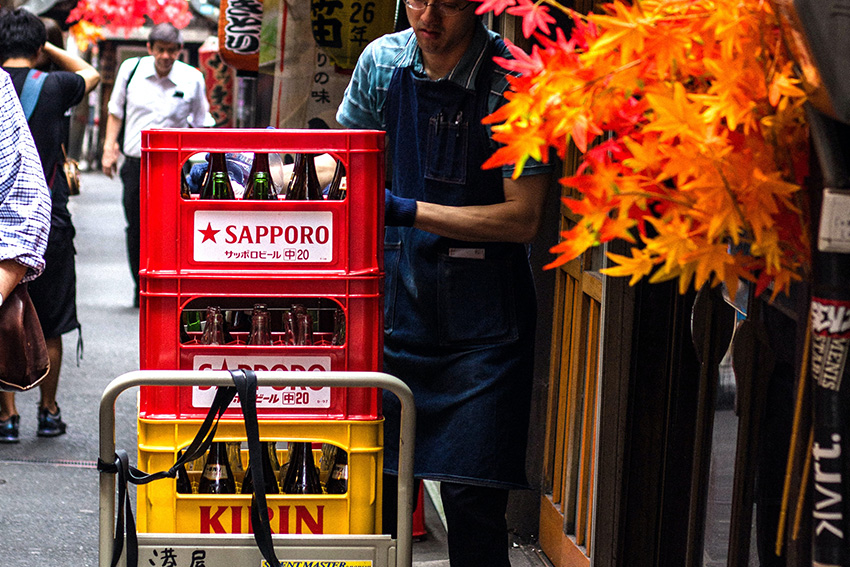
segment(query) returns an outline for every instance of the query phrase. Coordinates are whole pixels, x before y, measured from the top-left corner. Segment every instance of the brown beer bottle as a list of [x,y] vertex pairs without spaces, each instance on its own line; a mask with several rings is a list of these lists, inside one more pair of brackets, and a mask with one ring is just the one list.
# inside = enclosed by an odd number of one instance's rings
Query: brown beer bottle
[[296,154],[292,172],[286,194],[285,196],[286,200],[307,200],[308,196],[307,187],[307,161],[304,154]]
[[325,486],[327,494],[344,494],[347,492],[348,470],[348,463],[347,452],[339,448],[335,452],[335,457]]
[[312,316],[307,312],[296,314],[296,333],[295,344],[299,346],[309,346],[313,345],[313,321]]
[[323,200],[322,188],[319,182],[315,161],[315,154],[306,154],[307,186],[307,200]]
[[227,343],[224,333],[224,321],[223,314],[220,308],[216,306],[209,306],[206,312],[206,321],[202,338],[201,343],[205,345],[223,345]]
[[252,319],[251,330],[248,342],[249,345],[272,345],[270,326],[270,315],[265,304],[255,304]]
[[323,492],[313,457],[310,442],[289,442],[289,452],[290,456],[285,478],[282,483],[282,492],[286,494],[322,494]]
[[[277,462],[274,446],[275,442],[261,442],[261,453],[263,473],[266,494],[278,494],[280,490],[277,482],[277,478],[274,465],[272,463],[272,459]],[[253,493],[253,480],[250,462],[243,481],[241,494],[249,494]]]
[[210,153],[210,164],[207,179],[200,196],[201,199],[235,199],[235,195],[230,181],[226,166],[226,160],[224,152]]
[[210,448],[201,478],[199,482],[198,494],[234,494],[236,490],[232,471],[229,462],[226,443],[222,442],[213,442]]
[[345,175],[345,169],[341,159],[336,161],[336,163],[333,178],[329,187],[327,199],[330,200],[341,200],[345,199],[346,188],[343,183],[343,179]]
[[269,164],[269,157],[267,153],[255,153],[251,171],[247,182],[244,199],[249,200],[277,200],[277,193],[272,180]]
[[[186,470],[185,465],[181,464],[177,469],[176,480],[176,492],[183,494],[191,494],[193,493],[191,481]],[[179,460],[184,451],[179,451],[177,455]]]

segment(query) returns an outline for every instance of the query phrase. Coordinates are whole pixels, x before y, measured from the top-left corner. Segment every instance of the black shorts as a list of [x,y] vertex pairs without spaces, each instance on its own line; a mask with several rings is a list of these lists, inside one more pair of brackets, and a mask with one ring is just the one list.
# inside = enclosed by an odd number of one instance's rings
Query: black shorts
[[73,244],[74,226],[60,227],[52,226],[45,255],[46,266],[42,274],[28,284],[28,289],[40,321],[45,338],[57,337],[80,327],[77,317],[76,294],[75,249]]

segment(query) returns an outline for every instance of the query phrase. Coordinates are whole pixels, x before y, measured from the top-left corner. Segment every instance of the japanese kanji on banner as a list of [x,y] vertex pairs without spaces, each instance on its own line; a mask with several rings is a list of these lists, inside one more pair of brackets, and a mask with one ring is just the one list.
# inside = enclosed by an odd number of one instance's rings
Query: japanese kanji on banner
[[208,38],[199,49],[199,66],[204,74],[210,107],[210,113],[215,121],[215,127],[224,128],[234,126],[234,90],[235,76],[234,69],[225,63],[219,51],[219,43],[216,35]]
[[358,57],[368,43],[385,34],[393,31],[396,17],[396,3],[384,1],[322,0],[311,0],[311,23],[312,33],[316,43],[331,59],[335,65],[343,69],[351,70],[355,67]]
[[263,12],[263,0],[221,0],[220,6],[218,34],[222,59],[229,65],[237,70],[254,72],[258,70],[260,47],[260,36]]
[[[275,83],[270,125],[282,128],[328,127],[339,128],[335,114],[350,79],[350,72],[358,55],[369,41],[393,30],[396,11],[395,2],[381,2],[381,7],[376,9],[377,2],[356,3],[345,0],[313,1],[309,3],[302,0],[265,0],[259,71],[275,75]],[[330,44],[354,37],[345,50],[357,49],[351,67],[347,67],[331,56],[329,49],[339,52]],[[362,30],[351,30],[352,20],[367,27]],[[317,34],[328,47],[318,45]]]

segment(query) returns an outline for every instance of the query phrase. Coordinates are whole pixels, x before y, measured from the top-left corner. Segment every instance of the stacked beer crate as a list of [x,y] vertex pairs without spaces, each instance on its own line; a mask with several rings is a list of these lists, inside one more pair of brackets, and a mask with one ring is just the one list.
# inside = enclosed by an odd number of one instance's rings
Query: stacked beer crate
[[[377,371],[382,370],[382,337],[384,132],[324,130],[184,129],[143,131],[142,139],[140,314],[140,360],[142,369],[218,370]],[[281,466],[286,467],[288,448],[295,442],[310,442],[318,467],[323,446],[347,453],[347,490],[340,494],[281,494],[268,496],[274,533],[321,534],[380,533],[380,481],[382,466],[382,426],[379,391],[369,388],[296,388],[259,388],[257,401],[261,440],[273,442]],[[210,152],[231,154],[330,155],[345,166],[347,190],[343,200],[204,200],[180,192],[189,165]],[[205,494],[178,492],[174,482],[161,481],[138,487],[139,531],[173,533],[250,533],[250,494]],[[177,387],[140,387],[138,423],[139,467],[147,471],[167,469],[193,438],[212,401],[214,391],[189,385]],[[224,414],[215,439],[238,447],[234,473],[247,468],[245,433],[237,401]],[[272,345],[251,345],[237,319],[248,318],[257,303],[270,313]],[[230,330],[225,344],[206,344],[201,339],[203,314],[214,305],[224,313]],[[313,344],[292,344],[284,321],[296,308],[311,315]],[[196,466],[187,471],[194,485],[201,470]]]

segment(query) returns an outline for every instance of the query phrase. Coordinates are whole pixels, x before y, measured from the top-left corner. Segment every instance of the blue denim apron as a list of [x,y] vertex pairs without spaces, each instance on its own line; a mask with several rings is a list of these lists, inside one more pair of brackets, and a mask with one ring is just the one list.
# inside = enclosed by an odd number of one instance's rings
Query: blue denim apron
[[[385,329],[384,370],[408,383],[414,395],[417,413],[415,473],[418,477],[506,488],[527,487],[524,465],[533,368],[533,345],[536,305],[534,286],[526,249],[523,244],[457,241],[412,228],[387,227],[385,235]],[[481,120],[486,114],[492,66],[490,53],[478,75],[475,93],[449,81],[416,77],[410,68],[396,68],[389,86],[386,105],[388,145],[392,154],[392,192],[402,197],[454,206],[495,204],[504,201],[501,170],[481,170],[481,165],[494,151]],[[385,470],[397,473],[398,423],[399,403],[393,394],[384,394],[385,433]]]

